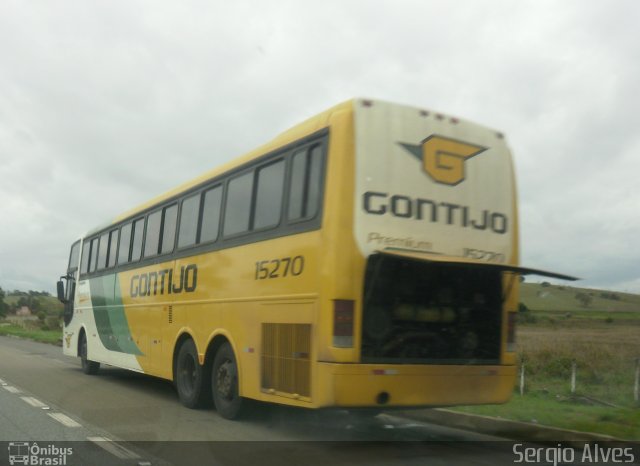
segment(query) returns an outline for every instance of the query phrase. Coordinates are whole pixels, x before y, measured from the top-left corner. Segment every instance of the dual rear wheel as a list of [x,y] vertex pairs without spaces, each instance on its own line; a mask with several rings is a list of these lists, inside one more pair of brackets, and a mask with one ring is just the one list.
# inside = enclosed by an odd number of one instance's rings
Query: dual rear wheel
[[212,363],[199,364],[197,350],[193,341],[189,339],[181,345],[176,362],[175,383],[180,401],[188,408],[197,408],[209,405],[212,401],[220,415],[227,419],[234,419],[239,416],[243,398],[239,397],[237,364],[231,345],[227,342],[221,345],[216,353]]

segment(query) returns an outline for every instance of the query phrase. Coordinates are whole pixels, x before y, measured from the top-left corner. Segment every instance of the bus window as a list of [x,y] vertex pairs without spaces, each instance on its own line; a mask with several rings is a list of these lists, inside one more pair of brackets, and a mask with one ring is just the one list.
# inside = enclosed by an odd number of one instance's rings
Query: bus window
[[70,272],[77,270],[78,266],[79,250],[79,242],[75,242],[77,243],[74,243],[71,249],[69,262],[67,270]]
[[90,242],[85,240],[83,244],[82,253],[81,266],[80,273],[84,274],[88,272],[89,259],[90,249]]
[[305,206],[304,213],[304,218],[311,218],[315,216],[319,209],[321,197],[322,156],[322,151],[321,146],[317,145],[312,148],[312,149],[309,155],[308,162],[309,167],[308,169],[309,173],[307,187],[307,202]]
[[98,246],[98,238],[91,239],[90,260],[89,272],[94,272],[96,269],[97,264]]
[[160,237],[161,217],[163,211],[159,210],[150,214],[147,219],[144,252],[144,257],[151,257],[157,255]]
[[178,237],[178,249],[193,245],[196,243],[198,220],[201,195],[197,194],[187,198],[182,201],[182,207],[180,217],[180,223]]
[[169,253],[173,251],[175,243],[177,212],[177,203],[165,208],[163,214],[162,240],[160,253],[163,254]]
[[119,250],[118,255],[118,264],[126,264],[129,260],[129,256],[131,243],[132,225],[130,222],[125,225],[121,227],[121,238]]
[[249,226],[252,191],[254,172],[251,171],[230,180],[228,184],[223,228],[225,237],[239,233],[249,231]]
[[131,256],[130,261],[136,261],[140,260],[142,251],[143,234],[144,226],[144,217],[135,221],[133,227],[133,240],[132,245]]
[[282,201],[284,186],[284,175],[285,169],[284,159],[257,170],[257,176],[256,201],[254,216],[253,229],[257,229],[275,226],[280,223]]
[[110,242],[109,249],[108,262],[107,267],[111,268],[116,265],[118,237],[119,230],[111,230],[110,234]]
[[204,197],[204,203],[200,236],[200,243],[210,242],[216,240],[218,236],[218,232],[220,217],[220,211],[222,196],[222,186],[218,186],[205,192]]
[[99,241],[99,251],[97,263],[97,269],[100,270],[106,268],[109,242],[108,233],[105,233],[100,236]]
[[288,220],[294,221],[312,218],[317,214],[319,206],[320,199],[322,156],[321,146],[317,145],[310,150],[306,149],[295,153],[292,158],[291,179],[289,195],[289,199]]

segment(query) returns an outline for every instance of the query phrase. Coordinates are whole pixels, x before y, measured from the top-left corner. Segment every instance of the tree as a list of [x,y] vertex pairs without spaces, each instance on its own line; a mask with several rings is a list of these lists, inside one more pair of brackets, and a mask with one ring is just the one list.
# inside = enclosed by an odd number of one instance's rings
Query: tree
[[590,303],[591,303],[593,298],[589,294],[581,292],[580,292],[575,295],[576,299],[581,303],[583,307],[588,307]]
[[5,294],[4,290],[0,287],[0,317],[5,317],[8,309],[8,305],[4,302]]
[[30,296],[28,300],[28,305],[30,309],[34,312],[41,310],[40,302],[37,298]]

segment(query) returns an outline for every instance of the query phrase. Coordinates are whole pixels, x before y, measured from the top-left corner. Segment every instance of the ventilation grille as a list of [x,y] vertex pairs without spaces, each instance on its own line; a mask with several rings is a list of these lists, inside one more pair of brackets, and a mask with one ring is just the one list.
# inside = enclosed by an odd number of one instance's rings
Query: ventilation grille
[[311,324],[262,324],[262,388],[266,390],[272,390],[306,397],[310,397],[310,368]]
[[171,324],[173,323],[173,306],[171,305],[169,306],[168,307],[168,323]]

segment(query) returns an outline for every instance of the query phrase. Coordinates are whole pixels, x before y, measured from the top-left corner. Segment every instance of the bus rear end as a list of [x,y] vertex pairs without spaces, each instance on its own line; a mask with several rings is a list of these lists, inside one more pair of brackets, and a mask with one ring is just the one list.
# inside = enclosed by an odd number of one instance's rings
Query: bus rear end
[[[511,156],[501,133],[468,122],[415,108],[375,101],[357,100],[353,104],[354,138],[354,176],[353,233],[355,248],[354,300],[334,300],[334,348],[353,348],[358,359],[352,363],[320,362],[320,375],[328,384],[323,391],[327,404],[349,407],[386,407],[437,406],[507,402],[516,376],[514,329],[518,289],[518,234],[515,186]],[[354,325],[340,326],[340,322],[349,320],[349,305]]]

